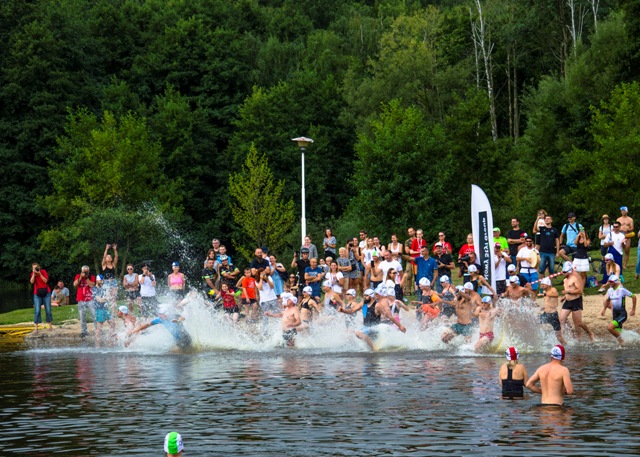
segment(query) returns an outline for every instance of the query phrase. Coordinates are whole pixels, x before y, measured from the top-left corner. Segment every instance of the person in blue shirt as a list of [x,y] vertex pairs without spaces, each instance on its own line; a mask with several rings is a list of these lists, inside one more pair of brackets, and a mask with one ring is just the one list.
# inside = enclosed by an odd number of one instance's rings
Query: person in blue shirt
[[430,257],[428,246],[422,246],[420,251],[421,255],[415,258],[406,255],[402,257],[416,265],[417,271],[415,277],[414,276],[418,300],[422,299],[419,284],[420,279],[427,278],[432,283],[438,279],[438,265],[435,259]]
[[[568,221],[562,228],[559,241],[561,248],[558,255],[566,261],[573,261],[569,256],[575,254],[577,249],[576,243],[575,241],[579,233],[584,228],[581,224],[576,222],[576,215],[572,212],[568,214]],[[566,237],[566,241],[563,245],[564,237]]]
[[322,268],[318,266],[318,260],[312,258],[310,261],[310,266],[305,269],[305,281],[312,289],[312,296],[318,301],[321,294],[321,283],[325,276],[325,274]]

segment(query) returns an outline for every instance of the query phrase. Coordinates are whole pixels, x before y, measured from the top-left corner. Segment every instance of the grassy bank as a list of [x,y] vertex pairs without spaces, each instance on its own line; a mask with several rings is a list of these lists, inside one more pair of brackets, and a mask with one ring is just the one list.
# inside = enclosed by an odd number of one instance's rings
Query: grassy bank
[[[29,322],[33,323],[34,316],[34,312],[33,308],[27,308],[11,311],[6,313],[0,314],[0,325],[11,325],[19,323]],[[66,320],[78,318],[78,313],[77,306],[73,305],[68,306],[56,307],[52,307],[52,312],[54,323],[60,323]],[[43,309],[41,313],[41,318],[44,322],[46,317]]]

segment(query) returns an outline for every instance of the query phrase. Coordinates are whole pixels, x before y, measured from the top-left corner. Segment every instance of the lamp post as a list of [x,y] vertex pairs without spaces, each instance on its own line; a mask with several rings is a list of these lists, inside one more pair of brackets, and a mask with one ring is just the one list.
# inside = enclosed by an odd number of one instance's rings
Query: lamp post
[[306,236],[306,213],[305,190],[305,165],[304,154],[307,146],[314,142],[313,139],[304,137],[293,138],[292,141],[296,142],[301,152],[301,159],[302,163],[301,172],[302,177],[301,182],[301,241],[302,239],[301,245],[304,244],[304,240]]

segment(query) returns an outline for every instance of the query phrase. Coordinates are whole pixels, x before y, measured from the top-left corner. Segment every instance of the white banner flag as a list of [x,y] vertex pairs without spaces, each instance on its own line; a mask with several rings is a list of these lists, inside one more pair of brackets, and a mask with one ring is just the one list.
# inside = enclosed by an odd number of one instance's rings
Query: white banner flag
[[474,240],[474,248],[479,262],[482,266],[484,270],[484,276],[487,281],[495,290],[496,286],[495,281],[495,266],[493,256],[493,220],[490,202],[482,189],[476,185],[472,185],[471,212],[473,238]]

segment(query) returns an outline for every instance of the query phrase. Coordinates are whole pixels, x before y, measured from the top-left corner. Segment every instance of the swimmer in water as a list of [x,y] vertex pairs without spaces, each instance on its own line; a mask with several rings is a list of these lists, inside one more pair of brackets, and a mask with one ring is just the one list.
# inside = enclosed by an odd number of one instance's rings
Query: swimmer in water
[[621,346],[624,342],[621,336],[622,326],[627,319],[627,314],[624,303],[624,297],[632,297],[632,309],[629,314],[631,317],[635,315],[637,300],[636,296],[621,285],[618,276],[612,274],[608,279],[608,283],[612,286],[607,291],[603,308],[600,316],[604,316],[607,308],[612,308],[613,320],[607,327],[608,331],[617,339]]
[[540,285],[541,289],[544,293],[544,310],[539,318],[541,324],[550,324],[555,332],[557,339],[561,345],[566,345],[562,332],[562,328],[560,322],[557,309],[558,307],[558,292],[556,288],[552,286],[550,278],[546,277],[541,280]]
[[301,330],[308,330],[312,323],[314,311],[319,316],[322,312],[322,308],[312,297],[313,289],[309,286],[305,286],[302,291],[302,297],[298,306],[300,314],[301,323],[298,329]]
[[495,337],[493,330],[496,317],[501,314],[501,310],[494,307],[492,297],[488,296],[482,297],[482,304],[475,309],[474,316],[478,317],[479,321],[480,334],[479,339],[475,345],[474,350],[477,352],[481,352],[489,348]]
[[564,277],[564,288],[562,292],[564,302],[560,311],[559,316],[561,324],[564,325],[569,315],[572,314],[574,326],[576,330],[580,327],[589,337],[591,341],[595,341],[595,336],[586,323],[582,320],[584,283],[579,273],[574,271],[572,263],[568,261],[563,264],[562,273]]
[[283,338],[288,347],[293,348],[295,345],[295,337],[297,334],[297,327],[301,325],[300,312],[296,306],[297,302],[297,298],[293,294],[285,292],[286,293],[281,294],[282,303],[284,310],[279,313],[265,312],[265,316],[272,317],[281,318],[281,326]]
[[[154,325],[163,324],[173,337],[178,348],[181,349],[187,349],[191,347],[192,343],[191,337],[184,328],[182,322],[184,321],[184,317],[174,311],[171,306],[167,304],[164,304],[159,307],[158,315],[155,319],[134,329],[129,332],[129,335],[132,336]],[[130,344],[130,341],[126,343],[126,345]]]
[[506,351],[506,357],[508,362],[502,365],[499,372],[499,382],[502,388],[502,399],[524,399],[524,387],[528,380],[527,370],[526,370],[525,366],[519,363],[519,355],[517,349],[514,347],[509,347]]
[[375,292],[371,289],[367,289],[364,293],[364,301],[354,306],[349,311],[342,307],[338,307],[338,312],[352,314],[362,309],[363,315],[363,326],[361,330],[356,332],[356,336],[360,339],[366,342],[369,347],[374,351],[376,351],[374,343],[378,336],[378,332],[375,328],[381,323],[381,317],[383,316],[396,325],[401,332],[405,333],[406,329],[402,324],[394,319],[391,313],[387,300],[382,297],[386,297],[386,291],[384,287],[379,287]]
[[164,445],[164,450],[166,454],[166,457],[181,457],[184,449],[183,441],[181,435],[176,432],[170,432],[165,436]]
[[[552,348],[551,354],[552,361],[538,368],[531,378],[525,384],[528,389],[535,393],[542,394],[541,401],[541,405],[546,406],[564,406],[564,394],[571,395],[575,392],[570,378],[569,370],[561,364],[566,354],[563,345],[557,345]],[[541,388],[536,385],[539,381]]]
[[420,329],[424,331],[430,322],[438,316],[441,310],[439,301],[441,300],[439,295],[431,289],[431,281],[427,278],[421,278],[418,283],[421,293],[419,302],[414,300],[409,303],[416,306],[416,319],[420,324]]
[[470,341],[471,335],[473,331],[473,326],[471,319],[474,309],[482,304],[482,300],[477,292],[475,292],[472,282],[466,282],[458,294],[458,300],[454,303],[456,308],[457,322],[448,329],[443,332],[441,338],[444,343],[451,341],[455,336],[460,335],[464,336],[466,341]]

